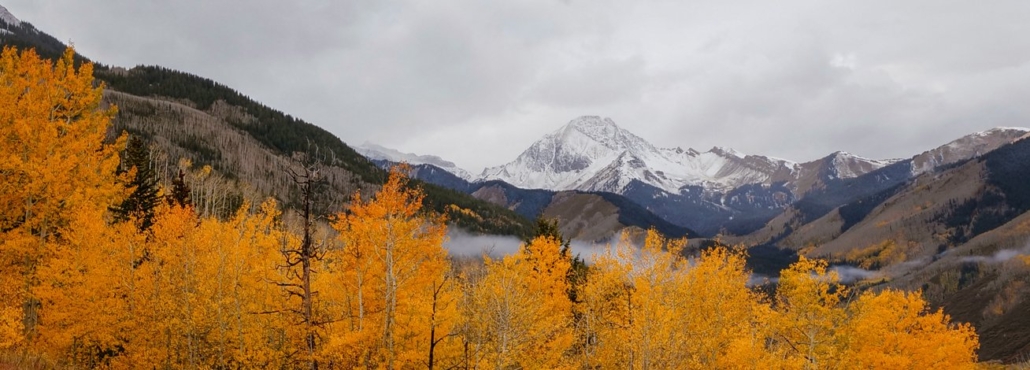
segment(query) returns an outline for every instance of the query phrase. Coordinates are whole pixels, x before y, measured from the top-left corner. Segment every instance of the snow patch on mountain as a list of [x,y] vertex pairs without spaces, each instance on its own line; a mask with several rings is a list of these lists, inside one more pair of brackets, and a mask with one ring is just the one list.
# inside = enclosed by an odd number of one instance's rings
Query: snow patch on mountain
[[21,25],[21,21],[17,18],[4,7],[0,4],[0,20],[9,25],[16,27]]
[[403,162],[414,165],[427,164],[438,167],[467,181],[473,178],[470,173],[451,162],[434,155],[419,155],[401,152],[397,150],[366,142],[359,146],[353,147],[358,153],[372,160],[384,160],[399,163]]
[[900,159],[876,160],[860,157],[844,151],[839,151],[831,154],[831,162],[829,168],[829,177],[835,179],[842,179],[853,178],[869,172],[871,172],[902,160]]

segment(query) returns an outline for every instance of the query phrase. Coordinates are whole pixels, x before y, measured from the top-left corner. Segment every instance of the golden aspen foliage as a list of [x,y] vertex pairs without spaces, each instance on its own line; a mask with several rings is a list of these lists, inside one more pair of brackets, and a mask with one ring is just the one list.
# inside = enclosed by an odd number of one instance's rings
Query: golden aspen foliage
[[77,366],[122,368],[155,367],[189,368],[230,367],[283,367],[289,357],[284,341],[279,289],[273,284],[275,272],[274,258],[283,240],[290,238],[273,220],[279,214],[273,201],[263,203],[260,212],[250,213],[248,203],[227,222],[211,218],[199,219],[190,208],[162,205],[156,211],[154,224],[149,234],[140,234],[135,224],[127,222],[98,227],[86,227],[88,219],[74,220],[67,242],[59,245],[59,253],[40,269],[41,283],[38,290],[44,319],[40,327],[40,346],[62,362]]
[[407,186],[403,168],[394,168],[384,186],[371,200],[365,201],[355,194],[348,214],[339,214],[332,226],[338,231],[341,247],[330,252],[332,273],[322,277],[319,287],[330,310],[338,315],[329,326],[325,358],[342,367],[391,368],[429,367],[430,359],[437,360],[438,351],[448,352],[445,347],[457,345],[450,332],[458,314],[454,307],[453,286],[447,279],[450,268],[447,252],[442,246],[446,231],[443,218],[422,212],[422,191]]
[[148,302],[142,301],[146,277],[136,267],[145,256],[146,240],[131,223],[108,224],[88,214],[72,213],[76,217],[70,221],[70,228],[63,234],[64,242],[52,244],[53,256],[45,260],[38,270],[39,285],[33,290],[40,303],[39,313],[41,318],[38,328],[38,337],[34,344],[55,357],[63,356],[69,363],[91,367],[108,365],[111,358],[121,354],[129,339],[141,334],[135,328],[147,323]]
[[[38,302],[29,291],[37,284],[36,271],[41,261],[52,256],[54,247],[69,231],[73,218],[102,219],[108,207],[125,195],[114,174],[118,164],[118,152],[124,145],[124,137],[111,145],[102,143],[116,108],[100,109],[102,86],[93,86],[92,65],[87,63],[76,68],[73,59],[74,52],[70,47],[56,63],[42,59],[32,50],[21,51],[6,46],[0,57],[0,184],[0,280],[5,282],[0,290],[0,346],[23,342],[23,338],[10,338],[11,333],[20,332],[32,336],[39,321]],[[23,320],[27,327],[15,322]]]
[[540,366],[554,368],[560,367],[564,361],[564,356],[575,340],[574,332],[572,328],[572,303],[569,297],[569,285],[568,276],[573,263],[567,253],[562,253],[561,240],[548,236],[541,236],[524,245],[512,258],[526,276],[526,289],[542,300],[536,302],[539,317],[534,321],[530,329],[534,339],[527,351],[527,361],[522,362],[531,368]]
[[847,289],[838,283],[839,277],[835,271],[827,271],[827,262],[800,257],[800,260],[781,272],[776,294],[775,308],[776,314],[771,321],[773,328],[773,351],[785,361],[785,367],[811,369],[842,366],[842,344],[837,334],[844,326],[847,317],[841,301],[846,297]]
[[[23,341],[23,332],[24,328],[22,322],[22,312],[19,308],[6,305],[0,309],[0,350],[4,350],[9,349],[19,344]],[[7,298],[14,296],[12,289],[5,287],[3,292],[0,292],[0,296]]]
[[469,367],[502,368],[554,369],[573,367],[567,355],[575,339],[572,323],[572,304],[568,296],[568,272],[571,267],[571,259],[561,252],[561,242],[552,237],[541,236],[522,246],[518,252],[498,260],[486,257],[484,274],[467,285],[465,336],[467,351],[465,361]]
[[745,266],[746,255],[720,246],[704,250],[686,271],[685,282],[680,286],[678,315],[681,320],[676,328],[686,334],[684,346],[689,349],[689,368],[772,368],[772,359],[765,350],[766,339],[769,333],[767,321],[770,314],[769,307],[758,294],[747,286],[751,277]]
[[583,360],[586,367],[617,368],[684,367],[688,364],[686,353],[673,343],[685,340],[681,332],[674,329],[678,324],[677,309],[682,308],[677,301],[677,290],[684,284],[688,261],[681,256],[684,241],[669,241],[652,230],[648,234],[643,247],[639,251],[625,239],[604,254],[595,258],[595,264],[588,275],[581,304],[582,318],[589,337]]
[[651,229],[642,248],[638,250],[625,239],[602,255],[596,257],[588,275],[579,309],[586,346],[580,358],[584,366],[590,368],[760,368],[767,367],[772,359],[765,353],[768,308],[747,285],[749,275],[744,266],[744,255],[721,247],[705,250],[693,262],[682,256],[685,241],[666,239]]
[[921,298],[920,292],[906,292],[889,289],[878,293],[866,292],[848,307],[849,315],[845,338],[846,353],[843,357],[849,359],[847,366],[855,368],[906,369],[976,369],[977,335],[969,324],[950,324],[950,318],[941,311],[929,312],[926,302]]

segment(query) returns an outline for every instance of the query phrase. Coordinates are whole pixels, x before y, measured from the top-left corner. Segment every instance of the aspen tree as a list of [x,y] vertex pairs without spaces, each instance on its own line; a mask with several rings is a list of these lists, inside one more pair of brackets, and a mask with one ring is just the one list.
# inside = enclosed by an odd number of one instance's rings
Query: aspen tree
[[442,245],[446,231],[442,217],[424,214],[421,208],[423,197],[421,190],[407,188],[404,168],[394,168],[382,189],[368,202],[355,194],[348,214],[339,214],[333,226],[338,232],[342,247],[330,256],[339,261],[337,287],[346,296],[340,304],[345,310],[339,323],[333,325],[330,351],[343,355],[337,359],[346,367],[362,366],[366,367],[401,368],[436,366],[435,360],[444,340],[449,337],[456,311],[451,308],[453,286],[446,276],[451,268]]
[[[0,56],[0,144],[0,227],[0,280],[5,282],[0,292],[0,345],[10,345],[23,339],[9,337],[11,333],[22,331],[33,337],[40,322],[40,304],[31,291],[39,285],[37,270],[42,262],[53,255],[55,245],[61,243],[72,219],[84,214],[98,220],[103,219],[107,208],[125,196],[114,175],[118,164],[118,152],[124,145],[124,136],[111,145],[103,142],[116,108],[100,109],[102,85],[93,85],[92,64],[86,63],[76,68],[71,47],[55,62],[42,59],[32,50],[20,51],[6,46]],[[28,324],[24,328],[18,321]]]
[[826,262],[801,257],[799,261],[782,271],[777,289],[775,307],[776,315],[772,320],[774,331],[774,350],[783,358],[787,365],[793,368],[814,369],[838,366],[842,360],[841,345],[837,333],[844,325],[846,313],[842,305],[847,293],[847,288],[839,284],[839,277],[835,271],[828,271]]
[[949,316],[940,311],[929,311],[926,303],[919,292],[906,292],[889,289],[878,293],[866,292],[848,307],[849,319],[843,335],[846,348],[843,357],[850,360],[848,365],[857,368],[924,369],[938,368],[957,369],[976,369],[977,335],[969,324],[951,324]]

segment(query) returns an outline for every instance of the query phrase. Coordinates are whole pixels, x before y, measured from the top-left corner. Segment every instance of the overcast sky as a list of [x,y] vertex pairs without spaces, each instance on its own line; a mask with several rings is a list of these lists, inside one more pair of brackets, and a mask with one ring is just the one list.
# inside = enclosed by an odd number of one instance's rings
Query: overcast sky
[[907,157],[969,133],[997,126],[1030,127],[1030,1],[651,1],[629,0],[549,1],[415,0],[405,1],[27,0],[0,0],[13,14],[64,41],[73,41],[79,52],[103,63],[124,66],[157,64],[212,78],[264,103],[325,128],[352,145],[368,141],[407,152],[438,155],[474,172],[510,161],[539,137],[582,115],[603,115],[658,146],[701,149],[724,145],[744,152],[807,161],[841,150],[872,158]]

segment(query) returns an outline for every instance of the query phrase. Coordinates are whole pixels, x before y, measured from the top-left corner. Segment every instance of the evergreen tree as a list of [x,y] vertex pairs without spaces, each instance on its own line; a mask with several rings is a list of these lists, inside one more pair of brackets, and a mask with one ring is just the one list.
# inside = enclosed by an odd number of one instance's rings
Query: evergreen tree
[[135,216],[139,221],[139,227],[141,231],[149,229],[153,225],[154,209],[157,204],[157,179],[151,161],[149,150],[143,140],[138,137],[131,137],[126,147],[122,170],[127,172],[135,167],[135,175],[128,185],[133,191],[121,204],[114,209],[118,220],[123,221]]
[[170,205],[177,205],[181,207],[187,207],[192,205],[191,198],[191,190],[185,179],[185,173],[181,170],[179,170],[178,175],[172,182],[172,191],[167,200]]

